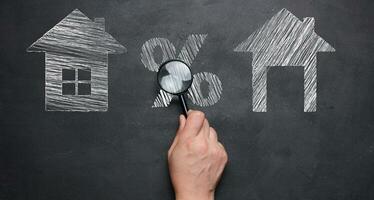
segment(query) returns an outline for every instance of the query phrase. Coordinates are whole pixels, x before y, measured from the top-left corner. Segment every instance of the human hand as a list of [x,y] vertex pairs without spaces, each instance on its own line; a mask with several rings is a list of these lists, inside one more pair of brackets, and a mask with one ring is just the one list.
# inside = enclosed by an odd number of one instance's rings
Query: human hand
[[210,127],[208,121],[203,113],[199,111],[189,111],[187,119],[181,114],[179,121],[180,125],[175,138],[168,152],[168,156],[169,170],[176,197],[176,200],[210,200],[214,199],[214,194],[216,186],[220,178],[228,159],[227,154],[222,144],[218,141],[216,131]]

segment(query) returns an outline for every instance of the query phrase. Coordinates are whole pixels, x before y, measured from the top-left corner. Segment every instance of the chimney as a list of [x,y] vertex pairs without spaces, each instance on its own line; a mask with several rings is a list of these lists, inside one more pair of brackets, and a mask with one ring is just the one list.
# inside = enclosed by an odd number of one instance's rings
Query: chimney
[[105,18],[96,18],[95,17],[94,22],[98,24],[98,26],[101,30],[105,31]]
[[315,19],[312,17],[307,17],[303,19],[305,20],[302,22],[310,28],[314,29],[315,23]]

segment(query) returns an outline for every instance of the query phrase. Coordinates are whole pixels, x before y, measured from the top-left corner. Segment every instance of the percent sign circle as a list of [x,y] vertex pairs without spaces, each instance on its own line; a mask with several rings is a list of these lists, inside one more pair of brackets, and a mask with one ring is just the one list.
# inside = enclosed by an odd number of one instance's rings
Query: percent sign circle
[[[208,72],[201,72],[193,75],[194,79],[191,87],[188,91],[188,96],[194,104],[204,107],[213,105],[219,101],[221,97],[222,91],[222,84],[218,76],[212,73]],[[142,47],[141,57],[141,61],[148,70],[152,71],[157,72],[160,64],[155,61],[154,55],[154,51],[156,47],[160,47],[162,54],[162,61],[161,63],[171,59],[176,59],[176,49],[174,45],[167,39],[163,38],[152,38],[144,43]],[[201,47],[204,41],[208,34],[191,34],[187,39],[177,58],[185,62],[190,66],[195,58]],[[167,107],[170,103],[173,97],[173,95],[167,93],[162,90],[160,90],[154,102],[152,107]],[[203,81],[207,81],[209,90],[208,97],[204,97],[201,88],[201,84]]]

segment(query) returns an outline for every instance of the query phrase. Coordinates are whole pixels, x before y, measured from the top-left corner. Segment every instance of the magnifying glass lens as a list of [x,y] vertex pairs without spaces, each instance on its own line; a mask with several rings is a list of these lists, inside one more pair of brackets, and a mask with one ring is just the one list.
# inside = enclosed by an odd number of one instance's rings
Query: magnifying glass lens
[[158,83],[162,90],[166,92],[174,95],[178,95],[182,108],[184,114],[187,118],[188,107],[185,99],[184,94],[190,87],[192,83],[193,79],[191,71],[187,64],[179,60],[169,60],[161,65],[157,75]]
[[172,94],[180,94],[186,92],[191,85],[192,81],[192,75],[189,67],[183,62],[176,60],[171,61],[167,62],[160,67],[158,74],[158,81],[161,88],[165,91]]

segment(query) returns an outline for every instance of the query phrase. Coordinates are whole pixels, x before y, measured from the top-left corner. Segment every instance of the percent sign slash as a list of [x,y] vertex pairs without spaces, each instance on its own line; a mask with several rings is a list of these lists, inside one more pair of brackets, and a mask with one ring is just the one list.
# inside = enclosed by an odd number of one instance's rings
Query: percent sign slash
[[[212,73],[208,72],[200,72],[193,75],[194,79],[191,87],[188,91],[187,97],[195,104],[204,107],[213,105],[219,101],[221,97],[222,91],[222,84],[218,76]],[[161,63],[156,63],[154,56],[154,51],[156,47],[160,47],[162,54],[162,62],[172,59],[176,59],[176,49],[174,45],[167,39],[163,38],[152,38],[144,43],[142,47],[141,57],[141,61],[148,70],[155,72],[157,72],[159,67]],[[188,37],[177,58],[185,62],[190,66],[191,66],[207,36],[207,34],[193,34],[188,36]],[[167,107],[170,103],[174,95],[169,94],[160,89],[158,94],[153,103],[152,107],[156,108],[159,107]],[[201,88],[201,84],[203,81],[207,81],[209,91],[207,97],[204,97]]]

